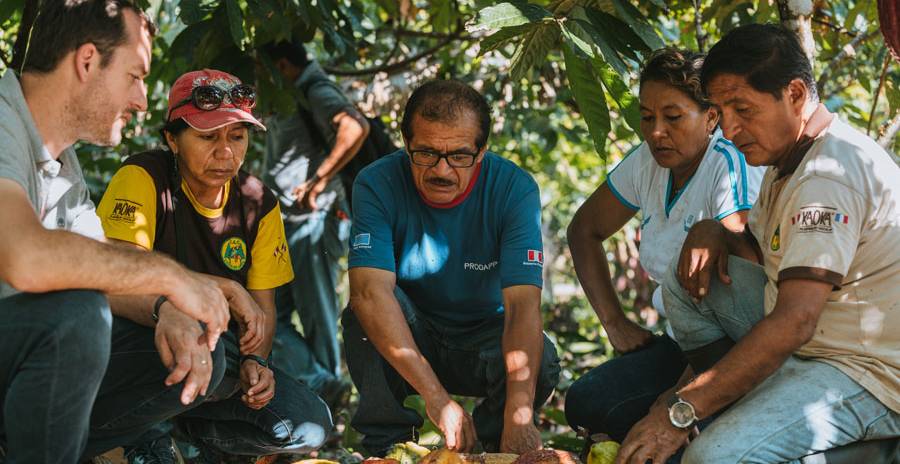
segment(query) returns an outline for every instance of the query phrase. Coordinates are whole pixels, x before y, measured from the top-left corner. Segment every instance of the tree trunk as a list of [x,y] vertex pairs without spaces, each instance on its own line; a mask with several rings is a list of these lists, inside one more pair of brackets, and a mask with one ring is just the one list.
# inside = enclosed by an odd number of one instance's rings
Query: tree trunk
[[814,9],[813,0],[777,0],[781,22],[783,26],[795,32],[811,64],[814,65],[816,61],[817,53],[811,27],[811,20]]

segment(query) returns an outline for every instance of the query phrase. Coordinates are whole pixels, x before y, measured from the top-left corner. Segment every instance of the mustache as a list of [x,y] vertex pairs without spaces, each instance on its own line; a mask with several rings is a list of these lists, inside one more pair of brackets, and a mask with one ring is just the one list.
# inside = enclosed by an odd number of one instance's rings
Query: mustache
[[457,183],[452,180],[440,177],[431,177],[425,180],[425,181],[432,184],[439,186],[452,186]]

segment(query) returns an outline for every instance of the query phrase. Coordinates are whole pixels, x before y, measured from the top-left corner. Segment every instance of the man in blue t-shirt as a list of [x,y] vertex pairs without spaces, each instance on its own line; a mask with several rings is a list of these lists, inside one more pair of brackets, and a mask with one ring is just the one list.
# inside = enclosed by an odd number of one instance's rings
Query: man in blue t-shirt
[[[413,439],[423,420],[414,410],[403,406],[406,397],[417,393],[424,400],[427,414],[444,435],[448,448],[468,452],[479,439],[487,450],[521,453],[541,447],[540,436],[534,424],[535,410],[547,400],[558,380],[559,367],[554,345],[541,333],[542,321],[539,311],[543,264],[538,187],[531,177],[512,163],[486,150],[491,112],[483,96],[461,82],[437,80],[422,85],[410,96],[401,125],[406,149],[383,158],[361,172],[354,185],[353,208],[354,220],[349,264],[351,299],[343,318],[345,351],[351,376],[360,394],[360,403],[351,425],[364,435],[363,444],[373,455],[382,455],[391,445]],[[474,410],[474,419],[449,395],[454,394],[485,398]]]

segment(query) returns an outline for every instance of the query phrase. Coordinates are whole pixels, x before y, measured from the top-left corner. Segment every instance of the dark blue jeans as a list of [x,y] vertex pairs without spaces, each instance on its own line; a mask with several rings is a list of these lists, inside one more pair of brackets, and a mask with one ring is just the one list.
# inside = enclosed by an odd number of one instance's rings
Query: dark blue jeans
[[[506,370],[501,346],[504,321],[503,314],[472,327],[462,328],[436,324],[428,321],[398,287],[395,292],[417,346],[431,366],[444,388],[451,394],[484,398],[472,414],[478,438],[486,449],[498,449],[503,427],[503,415],[506,398]],[[343,336],[349,371],[360,396],[358,408],[350,424],[364,436],[361,444],[373,455],[381,456],[392,444],[417,439],[417,429],[422,426],[423,420],[416,411],[403,405],[405,398],[416,393],[412,388],[384,359],[368,339],[352,311],[348,307],[342,315]],[[546,402],[558,382],[560,368],[555,345],[544,335],[544,346],[540,372],[538,376],[534,404],[536,411]]]
[[108,362],[111,318],[107,301],[100,293],[89,291],[63,291],[41,294],[20,294],[0,300],[0,383],[0,390],[3,418],[0,434],[6,454],[6,462],[74,463],[79,459],[87,441],[90,410]]
[[591,433],[605,433],[614,440],[621,443],[632,426],[644,417],[660,394],[675,385],[688,364],[676,342],[665,335],[654,336],[653,342],[645,348],[612,359],[591,370],[572,384],[566,395],[565,412],[569,425],[574,428],[582,428]]
[[237,367],[239,358],[236,339],[232,332],[224,333],[213,355],[213,373],[206,397],[200,397],[188,406],[180,404],[181,383],[167,387],[164,383],[169,371],[162,365],[154,343],[154,330],[134,323],[126,319],[115,317],[113,327],[113,345],[109,368],[101,386],[91,419],[91,432],[86,457],[95,456],[118,446],[133,445],[157,438],[169,432],[168,420],[177,416],[178,425],[188,440],[209,445],[218,450],[230,453],[255,455],[282,452],[306,452],[320,447],[332,426],[330,413],[324,403],[302,384],[291,379],[275,368],[276,395],[270,404],[259,410],[250,409],[241,402]]

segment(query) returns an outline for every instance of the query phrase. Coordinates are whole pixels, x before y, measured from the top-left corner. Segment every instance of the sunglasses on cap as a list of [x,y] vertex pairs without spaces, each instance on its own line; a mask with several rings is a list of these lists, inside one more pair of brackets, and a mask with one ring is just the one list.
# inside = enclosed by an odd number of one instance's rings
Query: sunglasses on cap
[[204,111],[211,111],[219,108],[227,97],[236,108],[247,109],[254,107],[256,102],[256,93],[254,88],[248,85],[242,84],[238,84],[227,90],[211,85],[203,85],[193,88],[190,98],[183,100],[174,106],[169,111],[169,115],[177,109],[188,104],[192,104],[197,108]]

